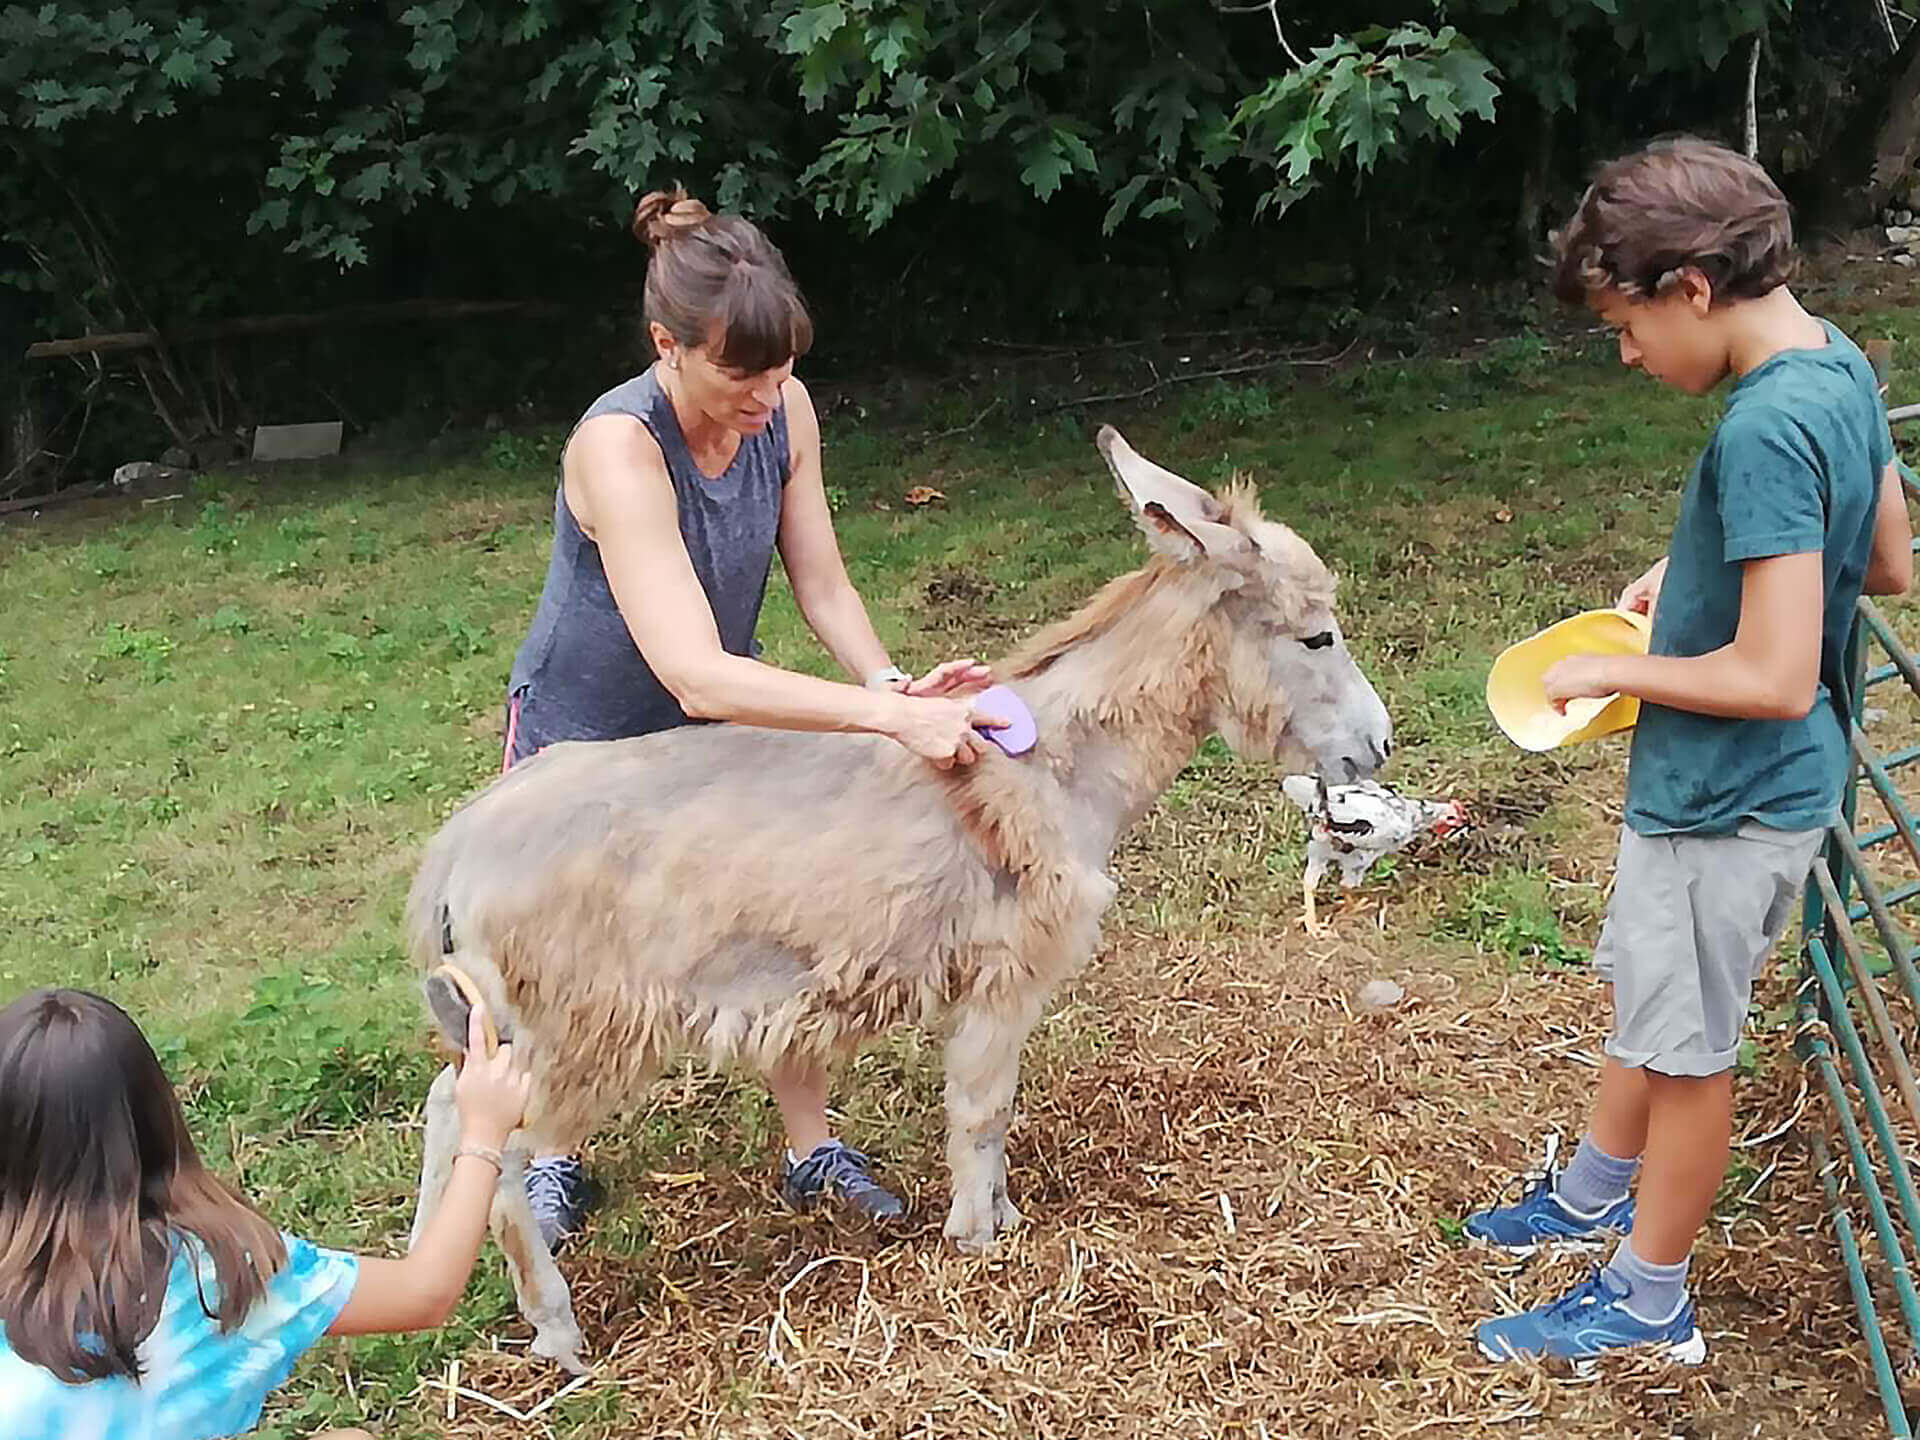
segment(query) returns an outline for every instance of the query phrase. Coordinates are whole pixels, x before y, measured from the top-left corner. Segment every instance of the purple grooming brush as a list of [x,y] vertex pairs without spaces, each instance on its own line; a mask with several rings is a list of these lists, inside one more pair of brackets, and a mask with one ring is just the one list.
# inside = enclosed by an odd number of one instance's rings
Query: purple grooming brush
[[1015,692],[1003,685],[993,685],[974,697],[971,703],[977,712],[988,714],[1009,722],[1005,728],[975,727],[977,732],[996,745],[1009,756],[1021,755],[1033,747],[1037,739],[1037,727],[1032,713]]

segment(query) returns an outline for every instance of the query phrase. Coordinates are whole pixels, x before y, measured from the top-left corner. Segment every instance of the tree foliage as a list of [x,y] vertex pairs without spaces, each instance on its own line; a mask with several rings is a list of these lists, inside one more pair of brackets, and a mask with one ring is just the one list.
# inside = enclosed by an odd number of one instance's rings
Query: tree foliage
[[506,207],[533,196],[609,214],[667,173],[692,176],[723,206],[764,214],[803,204],[873,231],[937,185],[956,196],[1021,205],[1079,188],[1101,199],[1105,228],[1171,218],[1197,237],[1221,222],[1230,189],[1270,214],[1339,173],[1362,178],[1383,162],[1455,140],[1470,120],[1492,121],[1502,89],[1517,86],[1551,109],[1577,102],[1576,49],[1600,37],[1652,69],[1715,66],[1737,39],[1768,23],[1772,0],[1450,0],[1425,14],[1337,32],[1304,6],[1299,29],[1326,36],[1295,66],[1262,11],[1231,13],[1163,0],[1116,9],[1101,0],[977,4],[970,0],[602,0],[441,0],[367,6],[335,0],[131,0],[103,13],[48,3],[0,11],[0,94],[7,94],[4,135],[17,161],[76,184],[91,141],[120,143],[160,173],[208,162],[207,138],[247,164],[246,232],[343,267],[365,263],[374,229],[423,205]]
[[[1303,199],[1413,195],[1431,175],[1452,176],[1461,216],[1480,215],[1525,173],[1533,213],[1570,116],[1583,127],[1558,156],[1575,173],[1593,149],[1732,108],[1719,71],[1757,35],[1770,35],[1782,105],[1830,106],[1838,72],[1868,75],[1858,94],[1884,93],[1888,58],[1868,27],[1789,0],[1221,0],[488,0],[108,0],[92,5],[0,4],[0,290],[26,296],[34,327],[138,328],[300,300],[455,289],[493,221],[546,262],[627,214],[638,192],[679,179],[718,207],[811,223],[852,243],[921,223],[945,228],[926,243],[958,243],[953,216],[1027,229],[1077,227],[1092,243],[1182,246],[1272,223]],[[1785,156],[1812,172],[1841,123],[1780,117]],[[1820,49],[1817,73],[1801,40],[1836,28],[1848,38]],[[148,370],[145,389],[184,404],[176,386]]]

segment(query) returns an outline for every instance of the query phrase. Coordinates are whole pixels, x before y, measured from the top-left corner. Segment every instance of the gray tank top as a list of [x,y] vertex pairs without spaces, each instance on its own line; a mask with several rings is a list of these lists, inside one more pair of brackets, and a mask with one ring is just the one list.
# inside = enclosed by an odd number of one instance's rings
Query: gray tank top
[[[609,589],[598,546],[579,527],[567,503],[563,481],[556,496],[555,538],[546,581],[532,625],[511,671],[510,691],[517,703],[509,762],[517,761],[558,740],[627,738],[691,723],[689,718],[644,661]],[[708,479],[693,461],[671,403],[651,368],[596,399],[580,422],[607,414],[628,414],[644,424],[660,447],[675,492],[682,540],[711,607],[724,650],[750,657],[775,546],[790,457],[785,407],[778,407],[764,431],[744,438],[724,474]]]

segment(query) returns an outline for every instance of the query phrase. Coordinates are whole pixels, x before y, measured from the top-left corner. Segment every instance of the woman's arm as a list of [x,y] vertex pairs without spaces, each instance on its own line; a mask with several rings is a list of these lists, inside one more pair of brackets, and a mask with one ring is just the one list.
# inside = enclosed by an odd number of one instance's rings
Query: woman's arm
[[675,497],[659,447],[640,422],[624,416],[603,416],[582,424],[569,445],[564,464],[567,501],[581,527],[598,544],[609,587],[636,644],[651,669],[690,717],[794,730],[870,732],[889,736],[935,764],[972,763],[984,743],[971,729],[977,718],[965,702],[873,691],[790,672],[727,652],[722,646],[711,609],[680,534]]
[[850,676],[862,684],[892,664],[845,569],[824,488],[820,435],[816,413],[804,384],[797,378],[788,378],[783,387],[792,468],[783,495],[778,541],[781,557],[801,613],[817,637]]
[[[455,1159],[447,1187],[418,1244],[403,1260],[361,1258],[355,1290],[327,1333],[340,1336],[435,1329],[450,1317],[465,1289],[485,1234],[500,1172],[487,1158],[463,1153]],[[530,1077],[514,1063],[512,1047],[504,1044],[491,1057],[485,1052],[485,1008],[476,1004],[469,1013],[468,1046],[455,1090],[461,1118],[461,1147],[497,1152],[523,1118]]]
[[1544,678],[1548,699],[1560,705],[1572,698],[1626,694],[1665,707],[1720,717],[1798,719],[1810,712],[1817,692],[1824,609],[1823,555],[1816,551],[1749,561],[1744,564],[1741,608],[1734,641],[1705,655],[1690,657],[1640,655],[1574,656],[1553,667]]
[[[792,469],[783,500],[779,537],[781,556],[800,609],[812,630],[848,674],[863,684],[871,684],[877,672],[888,671],[892,664],[872,625],[867,609],[845,570],[825,492],[817,415],[803,383],[790,377],[784,386]],[[908,695],[964,695],[992,683],[991,669],[969,658],[945,662],[924,676],[893,686]]]
[[1864,581],[1864,592],[1870,595],[1901,595],[1911,587],[1913,575],[1912,530],[1902,477],[1897,462],[1888,465],[1883,473],[1871,551]]

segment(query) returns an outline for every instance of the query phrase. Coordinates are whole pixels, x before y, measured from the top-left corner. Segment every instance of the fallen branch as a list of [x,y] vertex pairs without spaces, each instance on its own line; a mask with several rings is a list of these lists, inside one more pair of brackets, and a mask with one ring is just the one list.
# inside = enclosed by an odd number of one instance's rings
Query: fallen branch
[[1247,364],[1158,378],[1151,384],[1130,392],[1111,392],[1071,398],[1041,407],[1036,413],[1044,414],[1085,405],[1139,399],[1170,386],[1209,379],[1226,378],[1263,372],[1287,366],[1304,368],[1333,366],[1346,357],[1360,343],[1358,337],[1334,356],[1311,359],[1280,357]]
[[103,483],[67,487],[57,491],[0,501],[0,514],[4,514],[33,509],[105,493],[113,489],[111,485]]
[[147,350],[167,343],[340,328],[394,321],[457,319],[513,313],[548,315],[564,313],[567,308],[547,302],[523,301],[414,299],[404,301],[349,307],[334,311],[258,316],[182,327],[165,332],[137,331],[107,333],[34,343],[25,350],[26,360],[78,355]]
[[[1104,339],[1075,344],[1045,344],[1005,340],[992,337],[978,337],[975,343],[984,348],[1009,351],[1033,359],[1132,349],[1156,345],[1169,345],[1287,333],[1296,327],[1278,323],[1184,331],[1167,331],[1151,337],[1124,339]],[[1293,287],[1306,292],[1311,287]],[[1601,333],[1606,327],[1598,327],[1595,333]]]
[[1002,397],[996,397],[969,422],[940,431],[927,434],[921,438],[925,441],[931,441],[973,431],[991,413],[1001,405]]

